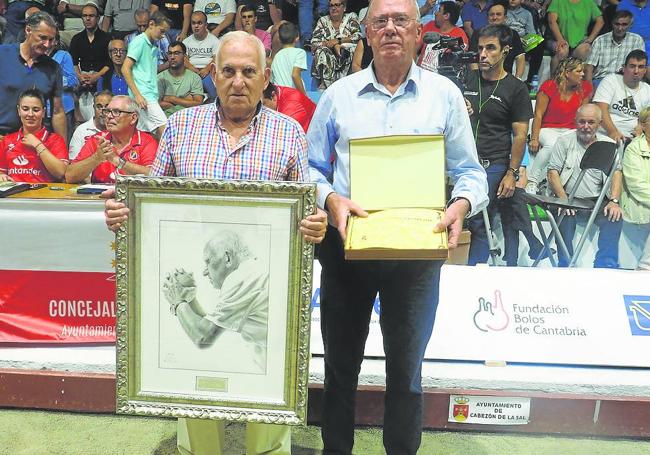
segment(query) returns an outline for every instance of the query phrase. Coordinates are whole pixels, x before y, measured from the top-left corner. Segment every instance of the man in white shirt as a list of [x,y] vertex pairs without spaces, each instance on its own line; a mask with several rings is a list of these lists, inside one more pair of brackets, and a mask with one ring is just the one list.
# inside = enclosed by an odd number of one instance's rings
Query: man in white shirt
[[193,34],[187,37],[183,42],[187,49],[187,55],[185,61],[186,68],[198,74],[201,78],[203,83],[203,87],[208,96],[209,101],[216,98],[216,90],[213,82],[210,76],[212,65],[212,60],[220,40],[214,35],[208,32],[208,25],[207,15],[201,11],[195,11],[191,16],[191,26]]
[[[553,148],[547,171],[547,177],[552,193],[559,198],[566,198],[577,182],[580,171],[580,163],[588,147],[596,141],[606,141],[609,139],[597,133],[597,128],[601,120],[601,113],[595,105],[590,103],[580,107],[576,114],[576,129],[567,132],[558,138]],[[594,223],[599,228],[598,249],[594,261],[594,268],[618,268],[619,264],[618,246],[622,225],[622,212],[619,202],[622,186],[622,177],[619,169],[613,175],[608,197],[601,207],[595,208],[598,212]],[[598,198],[607,177],[602,171],[592,169],[587,171],[575,192],[574,197],[594,200]],[[590,214],[589,212],[568,209],[558,228],[566,244],[569,255],[573,255],[573,241],[577,224],[585,224]],[[559,267],[567,267],[571,259],[559,251]]]
[[592,101],[600,107],[603,117],[600,132],[607,135],[615,141],[624,140],[629,140],[637,134],[639,112],[645,107],[650,105],[650,85],[643,81],[647,68],[648,55],[642,50],[633,50],[626,57],[622,75],[618,74],[612,74],[605,77],[599,85]]
[[107,107],[113,96],[109,90],[105,90],[95,94],[93,106],[94,108],[94,114],[92,118],[78,126],[74,132],[69,145],[69,156],[71,161],[76,157],[85,143],[86,139],[106,129],[105,126],[105,119],[102,110]]

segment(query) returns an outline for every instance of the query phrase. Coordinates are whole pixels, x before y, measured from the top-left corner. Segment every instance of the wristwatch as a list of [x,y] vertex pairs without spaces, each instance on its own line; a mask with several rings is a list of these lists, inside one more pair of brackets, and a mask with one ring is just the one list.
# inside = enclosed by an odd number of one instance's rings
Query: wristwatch
[[520,177],[520,175],[519,170],[511,167],[507,169],[507,173],[508,171],[512,173],[516,181],[518,181]]
[[339,46],[341,43],[342,45],[342,38],[338,37],[340,38],[337,38]]
[[446,205],[446,208],[448,208],[454,203],[461,199],[463,199],[467,201],[469,205],[468,214],[471,213],[471,202],[466,198],[461,196],[459,197],[455,197],[449,200]]
[[609,199],[609,202],[612,202],[618,205],[619,204],[619,200],[616,198],[613,198]]
[[120,157],[119,160],[118,165],[116,166],[118,170],[122,170],[126,164],[126,159],[122,157]]

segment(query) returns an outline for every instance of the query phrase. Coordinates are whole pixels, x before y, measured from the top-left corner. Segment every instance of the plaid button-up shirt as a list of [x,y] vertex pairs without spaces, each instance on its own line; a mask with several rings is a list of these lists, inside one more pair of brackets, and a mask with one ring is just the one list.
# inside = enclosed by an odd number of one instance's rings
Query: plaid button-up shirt
[[613,39],[612,31],[598,37],[594,40],[591,52],[585,63],[594,66],[594,70],[592,79],[601,79],[610,74],[615,73],[623,66],[626,56],[633,50],[637,49],[644,50],[645,46],[643,39],[637,34],[628,32],[621,43],[616,43]]
[[230,136],[221,124],[217,103],[180,110],[170,117],[160,142],[156,158],[151,170],[151,176],[174,176],[194,178],[288,181],[305,181],[307,174],[307,161],[305,136],[299,124],[288,117],[260,105],[246,132],[235,145],[231,146]]

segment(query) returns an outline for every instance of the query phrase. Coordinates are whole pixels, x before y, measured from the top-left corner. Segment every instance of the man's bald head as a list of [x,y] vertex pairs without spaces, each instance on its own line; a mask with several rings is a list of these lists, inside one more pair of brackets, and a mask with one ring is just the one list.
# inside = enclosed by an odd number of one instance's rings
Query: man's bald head
[[598,122],[602,121],[602,112],[596,104],[592,103],[588,103],[579,107],[576,113],[576,121],[580,117],[586,117],[584,116],[595,117],[598,119]]

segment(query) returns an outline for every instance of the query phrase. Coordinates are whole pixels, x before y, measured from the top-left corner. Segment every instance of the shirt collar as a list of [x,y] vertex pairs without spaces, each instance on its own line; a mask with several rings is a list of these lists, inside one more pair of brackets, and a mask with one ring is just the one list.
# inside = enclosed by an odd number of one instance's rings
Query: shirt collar
[[[132,149],[137,146],[141,145],[142,141],[141,134],[140,130],[136,129],[129,142],[120,152],[121,154]],[[107,131],[103,131],[99,133],[99,134],[106,139],[110,141],[112,137],[111,133]]]
[[409,72],[405,80],[398,89],[392,96],[382,84],[378,82],[374,69],[374,59],[373,62],[365,69],[361,71],[362,76],[360,89],[357,94],[360,95],[370,92],[380,92],[392,97],[398,96],[408,92],[410,93],[417,94],[417,88],[420,82],[421,73],[422,69],[412,62]]
[[143,32],[142,34],[143,34],[146,41],[150,48],[156,46],[156,41],[154,41],[150,40],[147,34]]
[[[19,61],[25,66],[27,65],[27,61],[23,58],[20,52],[20,44],[22,43],[19,43],[15,44]],[[35,58],[33,58],[33,64],[40,63],[44,59],[50,58],[46,54],[42,54]]]
[[650,158],[650,147],[648,144],[647,138],[645,134],[643,133],[642,133],[640,141],[641,141],[641,145],[639,149],[640,151],[640,155],[644,157],[645,158]]
[[[258,124],[263,109],[263,105],[261,101],[257,105],[255,114],[252,119],[248,127],[247,132],[249,132]],[[220,102],[218,96],[214,102],[215,110],[215,114],[216,120],[218,127],[223,129],[222,122],[220,114]]]
[[610,32],[610,37],[609,37],[612,43],[617,46],[620,46],[625,42],[629,35],[629,31],[628,31],[623,38],[620,43],[619,43],[615,41],[613,36],[613,32]]
[[[44,127],[42,127],[39,131],[34,134],[38,139],[42,142],[46,141],[49,135],[49,131]],[[17,139],[20,141],[24,136],[24,132],[22,126],[19,130]]]

